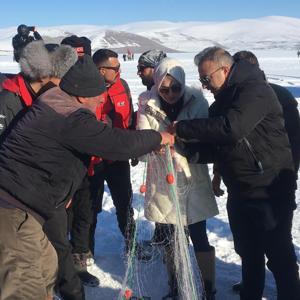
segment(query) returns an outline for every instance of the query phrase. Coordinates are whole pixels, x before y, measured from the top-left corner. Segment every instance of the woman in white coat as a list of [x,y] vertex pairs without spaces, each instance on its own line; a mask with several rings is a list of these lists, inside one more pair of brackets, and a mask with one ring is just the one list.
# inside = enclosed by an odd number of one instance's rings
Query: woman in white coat
[[[185,72],[181,65],[177,60],[169,58],[164,58],[154,70],[154,85],[151,90],[141,94],[139,98],[139,105],[137,127],[139,129],[154,129],[158,131],[165,131],[170,123],[175,121],[199,118],[203,118],[208,116],[208,104],[200,89],[187,87],[185,84]],[[214,248],[209,244],[206,231],[206,219],[210,218],[218,214],[218,209],[213,193],[207,165],[195,164],[188,163],[186,159],[177,152],[175,147],[174,159],[177,165],[177,168],[182,170],[187,183],[186,192],[179,195],[180,212],[184,223],[188,227],[196,255],[198,264],[204,280],[207,299],[214,299],[215,289],[215,253]],[[171,199],[165,192],[161,190],[158,183],[147,180],[147,185],[145,197],[145,214],[146,218],[152,221],[163,224],[176,224],[176,210]],[[148,175],[152,172],[151,167],[148,163]]]

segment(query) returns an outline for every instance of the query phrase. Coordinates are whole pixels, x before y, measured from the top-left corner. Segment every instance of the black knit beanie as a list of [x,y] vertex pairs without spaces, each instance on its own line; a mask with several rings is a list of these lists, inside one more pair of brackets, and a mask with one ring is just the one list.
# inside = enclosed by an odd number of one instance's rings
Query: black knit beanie
[[104,78],[99,72],[90,56],[85,55],[75,63],[63,77],[60,83],[60,88],[70,95],[75,96],[86,97],[86,98],[98,96],[99,95],[106,91],[106,87]]
[[148,50],[141,55],[138,61],[138,64],[143,66],[148,67],[154,68],[161,60],[167,56],[165,52],[158,50]]
[[61,42],[61,44],[69,45],[70,46],[76,49],[78,56],[82,56],[84,54],[91,56],[91,40],[90,40],[86,37],[79,37],[75,35],[72,35],[72,36],[64,38]]

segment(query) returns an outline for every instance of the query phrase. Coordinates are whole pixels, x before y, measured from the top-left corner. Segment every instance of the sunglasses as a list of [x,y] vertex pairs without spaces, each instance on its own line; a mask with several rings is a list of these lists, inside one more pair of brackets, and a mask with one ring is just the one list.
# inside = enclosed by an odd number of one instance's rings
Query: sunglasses
[[119,65],[115,67],[109,66],[101,66],[97,69],[101,69],[102,68],[112,70],[116,72],[119,72],[120,68],[120,65]]
[[142,73],[146,68],[150,68],[146,66],[144,66],[140,65],[142,66],[137,66],[137,71]]
[[224,68],[222,67],[224,66],[220,67],[211,73],[211,74],[203,76],[200,76],[199,81],[204,85],[209,85],[210,81],[211,81],[213,74],[214,74],[218,71]]
[[169,87],[161,87],[159,90],[159,91],[161,94],[168,95],[170,92],[170,90],[173,94],[180,93],[182,88],[181,85],[177,84],[174,84]]

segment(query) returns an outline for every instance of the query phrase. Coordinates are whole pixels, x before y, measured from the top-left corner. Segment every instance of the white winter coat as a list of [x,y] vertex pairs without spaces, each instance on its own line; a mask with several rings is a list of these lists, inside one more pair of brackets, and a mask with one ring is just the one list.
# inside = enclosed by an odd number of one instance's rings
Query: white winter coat
[[[189,164],[185,158],[175,151],[174,161],[176,172],[180,209],[184,225],[192,224],[209,218],[218,214],[218,210],[215,198],[212,190],[210,177],[209,177],[207,165],[201,164]],[[165,159],[158,154],[149,154],[148,158],[145,203],[145,215],[147,219],[159,223],[176,224],[178,221],[176,217],[176,208],[168,192],[168,188],[165,179],[166,174]],[[184,86],[185,86],[183,69],[177,68],[178,62],[172,59],[164,59],[155,70],[154,77],[155,84],[150,91],[142,93],[139,97],[139,104],[137,129],[153,129],[159,131],[166,131],[167,126],[171,123],[164,111],[160,109],[160,100],[157,92],[164,77],[167,73],[172,76]],[[183,106],[177,118],[177,121],[197,118],[204,118],[208,116],[208,104],[200,89],[185,87],[183,94],[184,101]]]

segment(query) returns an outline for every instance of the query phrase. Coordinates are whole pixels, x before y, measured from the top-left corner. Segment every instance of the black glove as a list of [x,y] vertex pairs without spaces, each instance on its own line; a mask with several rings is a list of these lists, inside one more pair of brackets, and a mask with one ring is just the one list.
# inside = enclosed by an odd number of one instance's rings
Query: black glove
[[138,165],[139,161],[137,158],[133,158],[132,160],[131,158],[131,166],[134,167]]

